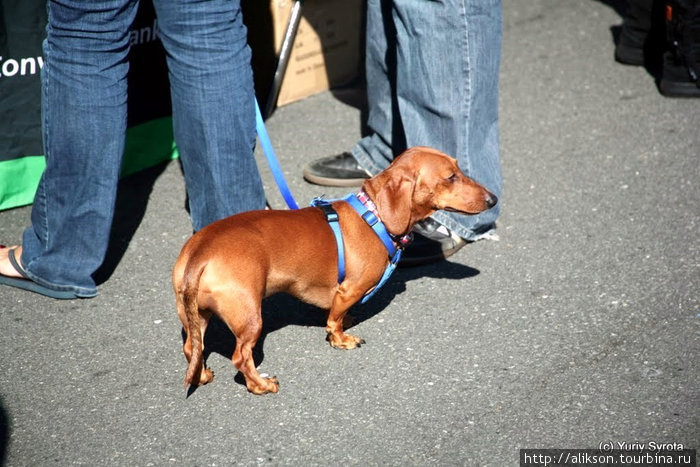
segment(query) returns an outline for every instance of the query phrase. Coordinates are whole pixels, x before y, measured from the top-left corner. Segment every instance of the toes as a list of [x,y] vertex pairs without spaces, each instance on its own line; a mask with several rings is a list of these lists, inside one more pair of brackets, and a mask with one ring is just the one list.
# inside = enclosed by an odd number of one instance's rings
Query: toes
[[332,347],[339,349],[343,349],[348,350],[356,348],[361,347],[361,345],[366,343],[365,340],[358,337],[347,334],[343,334],[341,337],[337,338],[330,334],[326,337]]
[[247,389],[252,393],[258,395],[263,395],[267,393],[277,393],[279,390],[279,383],[276,377],[270,378],[263,378],[263,384],[259,385],[247,385]]
[[202,373],[200,377],[200,385],[204,385],[212,381],[214,377],[214,373],[211,369],[207,368]]

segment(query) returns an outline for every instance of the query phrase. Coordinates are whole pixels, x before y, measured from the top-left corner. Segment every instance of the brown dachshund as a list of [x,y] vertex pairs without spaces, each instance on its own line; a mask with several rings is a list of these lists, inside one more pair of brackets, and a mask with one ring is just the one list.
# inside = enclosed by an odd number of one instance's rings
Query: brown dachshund
[[[333,233],[321,209],[313,207],[296,210],[274,210],[245,212],[213,223],[195,234],[184,246],[175,264],[172,277],[178,313],[186,334],[183,350],[188,363],[185,384],[198,385],[210,382],[214,374],[203,363],[203,336],[212,313],[216,314],[235,335],[236,343],[232,362],[245,377],[248,390],[256,394],[279,391],[277,379],[261,377],[254,365],[253,351],[262,329],[261,304],[263,298],[282,291],[328,311],[326,330],[330,346],[349,350],[363,343],[362,339],[343,332],[343,319],[350,307],[378,284],[389,262],[386,247],[372,229],[346,201],[334,201],[332,206],[338,214],[345,254],[346,274],[342,282],[338,284],[338,251]],[[493,207],[497,201],[496,197],[479,184],[464,176],[454,159],[436,150],[415,146],[396,158],[386,170],[364,182],[362,189],[376,205],[376,210],[388,233],[396,237],[408,234],[415,223],[440,210],[476,214]]]

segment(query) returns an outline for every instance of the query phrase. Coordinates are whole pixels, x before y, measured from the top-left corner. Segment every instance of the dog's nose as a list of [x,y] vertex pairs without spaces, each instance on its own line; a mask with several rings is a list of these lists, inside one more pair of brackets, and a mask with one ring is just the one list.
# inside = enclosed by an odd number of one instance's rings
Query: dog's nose
[[485,202],[489,209],[490,208],[491,208],[497,204],[498,200],[498,198],[493,194],[489,192],[488,191],[485,198]]

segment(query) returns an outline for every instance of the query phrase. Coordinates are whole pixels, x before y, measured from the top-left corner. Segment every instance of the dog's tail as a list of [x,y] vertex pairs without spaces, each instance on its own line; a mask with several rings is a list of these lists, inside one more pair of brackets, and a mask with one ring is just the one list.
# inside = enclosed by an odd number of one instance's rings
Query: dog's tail
[[188,329],[186,330],[191,346],[191,355],[185,377],[185,386],[192,385],[199,385],[202,371],[203,361],[203,337],[201,332],[199,308],[197,300],[200,279],[207,263],[203,263],[195,267],[186,267],[182,285],[178,291],[178,300],[181,300],[187,319]]

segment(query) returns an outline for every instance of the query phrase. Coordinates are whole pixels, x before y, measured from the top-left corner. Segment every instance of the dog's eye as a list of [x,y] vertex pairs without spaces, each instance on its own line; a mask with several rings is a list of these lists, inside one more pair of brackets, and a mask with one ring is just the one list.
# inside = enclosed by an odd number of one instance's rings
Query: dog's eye
[[451,183],[455,183],[458,179],[459,178],[457,174],[455,173],[454,173],[448,177],[447,180],[448,181]]

